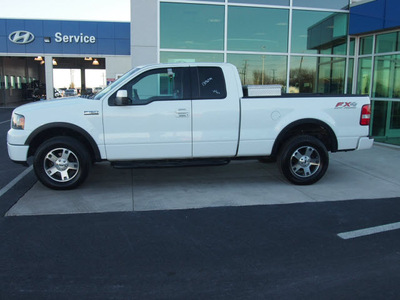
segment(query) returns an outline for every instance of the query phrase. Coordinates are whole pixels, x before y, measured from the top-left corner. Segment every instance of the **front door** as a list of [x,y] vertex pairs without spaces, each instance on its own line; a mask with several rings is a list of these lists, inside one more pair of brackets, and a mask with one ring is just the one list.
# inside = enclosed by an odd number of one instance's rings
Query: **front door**
[[192,132],[190,88],[190,82],[187,68],[161,68],[142,73],[123,86],[120,90],[125,90],[127,95],[126,104],[117,106],[115,102],[117,91],[105,102],[103,111],[104,119],[104,131],[107,159],[112,160],[154,159],[175,158],[192,158]]

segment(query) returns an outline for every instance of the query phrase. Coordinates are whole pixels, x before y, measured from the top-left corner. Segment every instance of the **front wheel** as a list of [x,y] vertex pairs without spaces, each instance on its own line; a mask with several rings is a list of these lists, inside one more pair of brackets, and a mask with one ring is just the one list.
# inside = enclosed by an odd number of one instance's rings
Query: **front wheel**
[[75,139],[70,137],[56,137],[50,139],[39,146],[35,155],[33,164],[35,173],[41,183],[50,188],[59,190],[72,189],[83,183],[87,176],[91,163],[91,158],[85,146]]
[[318,139],[312,136],[304,135],[300,136],[297,136],[290,139],[282,147],[278,161],[279,168],[283,175],[291,182],[298,185],[307,185],[315,183],[323,177],[329,165],[329,157],[328,152],[324,144]]

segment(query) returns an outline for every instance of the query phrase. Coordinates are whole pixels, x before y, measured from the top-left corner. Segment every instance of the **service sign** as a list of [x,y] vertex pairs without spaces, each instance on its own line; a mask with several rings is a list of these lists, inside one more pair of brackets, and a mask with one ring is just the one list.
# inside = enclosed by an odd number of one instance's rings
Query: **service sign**
[[47,20],[28,20],[0,19],[0,53],[9,54],[25,54],[30,55],[57,54],[106,55],[130,55],[130,23],[114,22],[67,21]]

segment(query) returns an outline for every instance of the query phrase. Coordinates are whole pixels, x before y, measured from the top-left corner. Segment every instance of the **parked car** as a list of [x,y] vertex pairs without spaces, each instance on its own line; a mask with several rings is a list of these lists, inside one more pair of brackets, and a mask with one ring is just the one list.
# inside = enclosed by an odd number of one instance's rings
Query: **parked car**
[[96,94],[102,91],[104,89],[100,87],[95,87],[94,90],[94,94]]
[[76,96],[77,94],[77,90],[75,89],[67,89],[65,92],[65,97]]
[[57,98],[62,97],[62,94],[60,90],[59,92],[59,90],[54,88],[54,97]]

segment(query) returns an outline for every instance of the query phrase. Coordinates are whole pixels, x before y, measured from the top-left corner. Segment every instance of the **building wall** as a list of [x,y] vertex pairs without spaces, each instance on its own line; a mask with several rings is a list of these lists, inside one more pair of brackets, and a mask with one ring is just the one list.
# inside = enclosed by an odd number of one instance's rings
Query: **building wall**
[[106,57],[106,71],[107,81],[111,81],[114,79],[117,79],[120,75],[125,73],[131,69],[131,57],[129,56],[110,56]]
[[[229,62],[237,66],[240,73],[243,84],[281,84],[286,92],[312,92],[336,94],[351,92],[352,84],[348,85],[348,78],[353,66],[349,60],[350,43],[347,39],[348,27],[348,0],[333,1],[329,0],[249,0],[217,0],[205,2],[195,1],[169,1],[159,0],[158,11],[149,12],[155,9],[154,5],[147,7],[148,11],[144,13],[147,17],[159,22],[158,43],[158,62],[200,61]],[[136,26],[132,15],[132,27]],[[138,1],[132,0],[132,5]],[[153,19],[156,14],[159,19]],[[141,12],[132,10],[137,14]],[[134,50],[131,55],[135,56]],[[152,40],[153,45],[157,44]]]
[[[130,24],[126,22],[101,22],[77,21],[43,20],[0,19],[0,52],[1,68],[0,105],[13,105],[22,103],[30,98],[31,91],[27,91],[25,86],[31,84],[30,79],[35,77],[45,89],[44,93],[40,88],[41,94],[47,94],[49,99],[53,98],[53,58],[75,58],[75,62],[80,58],[89,57],[103,61],[105,57],[111,65],[106,68],[111,73],[107,77],[114,78],[118,74],[126,72],[130,67]],[[40,62],[33,62],[34,56],[41,56],[43,65],[39,65]],[[14,83],[15,79],[23,82],[16,89]],[[40,74],[29,75],[36,68],[40,69]],[[75,63],[74,68],[83,68],[80,63]],[[100,67],[104,68],[104,63]],[[85,87],[84,82],[81,87]],[[11,66],[9,63],[11,57]],[[67,66],[63,68],[72,68]],[[12,86],[8,87],[10,82]]]
[[354,84],[357,93],[369,95],[372,101],[372,116],[371,133],[377,141],[386,142],[400,145],[400,46],[399,42],[400,34],[398,28],[400,25],[400,2],[397,0],[374,0],[351,7],[350,14],[350,34],[354,35],[356,43],[355,63],[357,67],[355,71],[355,80]]
[[132,68],[140,65],[154,63],[158,62],[158,51],[157,47],[158,43],[158,0],[131,0],[131,60]]
[[400,17],[399,19],[400,11],[400,4],[398,0],[376,0],[352,7],[350,11],[350,29],[349,33],[352,35],[363,34],[369,32],[387,30],[396,27],[400,27]]

